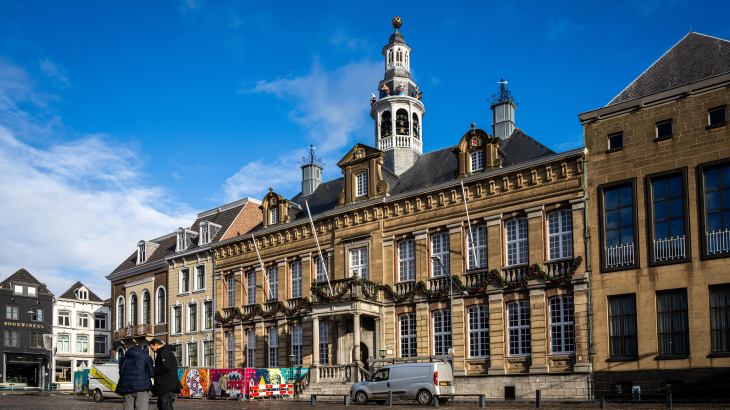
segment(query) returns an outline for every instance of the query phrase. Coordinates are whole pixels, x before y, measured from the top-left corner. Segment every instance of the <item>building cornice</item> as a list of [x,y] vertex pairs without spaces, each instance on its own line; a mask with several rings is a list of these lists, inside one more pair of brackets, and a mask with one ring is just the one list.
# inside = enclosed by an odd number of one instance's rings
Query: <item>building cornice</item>
[[110,281],[114,281],[122,279],[142,273],[164,267],[168,265],[166,260],[161,260],[150,263],[146,263],[117,273],[110,274],[105,278]]

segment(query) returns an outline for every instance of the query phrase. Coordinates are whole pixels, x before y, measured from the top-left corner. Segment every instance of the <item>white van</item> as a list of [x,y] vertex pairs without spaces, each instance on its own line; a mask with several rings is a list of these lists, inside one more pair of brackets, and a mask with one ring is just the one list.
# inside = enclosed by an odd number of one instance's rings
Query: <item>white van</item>
[[[384,403],[387,399],[389,390],[392,394],[393,400],[415,400],[421,404],[431,404],[433,396],[444,394],[454,394],[454,389],[452,369],[448,362],[440,361],[436,362],[395,364],[382,367],[368,380],[356,383],[351,387],[350,396],[353,401],[359,404],[365,404],[370,400]],[[446,398],[439,401],[446,402]]]
[[89,385],[88,391],[89,395],[93,395],[95,402],[101,402],[106,398],[119,398],[123,397],[115,392],[119,377],[119,362],[107,362],[100,364],[93,364],[88,377]]

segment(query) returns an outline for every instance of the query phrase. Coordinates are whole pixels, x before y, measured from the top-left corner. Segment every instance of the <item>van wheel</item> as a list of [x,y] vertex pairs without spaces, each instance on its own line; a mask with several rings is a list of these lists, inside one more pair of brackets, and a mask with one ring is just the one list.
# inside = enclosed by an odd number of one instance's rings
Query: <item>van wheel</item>
[[417,399],[418,403],[423,405],[427,405],[432,403],[432,395],[428,390],[424,389],[423,389],[419,391],[417,395]]
[[440,405],[444,405],[448,403],[449,402],[449,398],[447,398],[443,397],[438,399]]
[[93,396],[96,403],[97,402],[102,402],[104,401],[104,397],[102,393],[99,389],[96,389]]
[[355,398],[356,403],[363,405],[367,404],[368,402],[368,398],[366,393],[362,391],[360,391],[356,393]]

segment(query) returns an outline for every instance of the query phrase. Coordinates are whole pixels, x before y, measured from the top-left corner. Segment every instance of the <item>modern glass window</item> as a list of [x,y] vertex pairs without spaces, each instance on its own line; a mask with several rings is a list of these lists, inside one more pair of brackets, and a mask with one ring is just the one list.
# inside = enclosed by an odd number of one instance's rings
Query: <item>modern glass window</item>
[[204,323],[205,329],[212,329],[213,327],[213,302],[211,301],[207,301],[203,303],[204,311]]
[[727,121],[727,106],[722,106],[724,107],[719,107],[708,110],[709,125],[711,126],[723,123]]
[[449,235],[447,232],[442,232],[431,235],[431,256],[439,256],[440,261],[431,260],[432,272],[433,277],[445,275],[447,274],[450,267],[449,250],[450,252]]
[[42,333],[34,332],[30,332],[30,348],[43,348],[43,335]]
[[88,353],[88,336],[83,335],[77,335],[76,340],[77,341],[76,348],[76,353]]
[[507,266],[523,265],[528,263],[528,226],[527,219],[523,218],[513,218],[505,223],[507,254]]
[[6,305],[6,319],[17,320],[19,320],[19,308],[18,306],[10,305]]
[[166,319],[166,293],[164,288],[159,288],[157,292],[157,323],[165,323]]
[[247,329],[246,332],[247,343],[246,344],[246,367],[255,368],[255,329]]
[[488,306],[484,305],[470,306],[468,310],[469,330],[469,357],[474,358],[484,358],[489,357],[490,353],[489,328],[489,313]]
[[294,362],[290,365],[295,366],[302,366],[302,329],[301,325],[291,325],[291,333],[292,353],[290,353],[294,355]]
[[198,344],[194,342],[193,343],[189,343],[187,344],[188,348],[188,366],[191,367],[197,367],[198,365]]
[[662,138],[669,137],[673,135],[673,120],[667,120],[656,123],[656,138]]
[[351,277],[356,275],[363,279],[368,279],[368,252],[367,247],[361,247],[363,248],[352,249],[349,251],[350,257],[350,275]]
[[403,314],[399,316],[400,334],[400,353],[401,357],[417,357],[417,340],[416,317],[412,312],[408,314]]
[[272,208],[270,212],[270,220],[271,218],[270,224],[274,224],[278,223],[278,208]]
[[603,190],[605,231],[605,268],[611,268],[632,265],[635,263],[634,236],[634,221],[633,194],[632,185],[608,188]]
[[55,369],[54,373],[55,373],[55,383],[64,382],[73,382],[72,369],[72,363],[69,359],[68,361],[64,360],[56,360]]
[[278,367],[278,332],[276,326],[272,326],[267,329],[268,337],[268,350],[269,368],[274,368]]
[[706,251],[708,255],[716,255],[730,252],[730,163],[720,167],[704,170],[704,193],[706,228]]
[[143,292],[142,320],[144,324],[151,324],[151,300],[150,293],[147,291]]
[[121,329],[125,327],[125,306],[124,299],[120,297],[119,299],[118,297],[117,310],[117,329]]
[[573,303],[573,298],[569,296],[560,296],[549,299],[550,317],[551,353],[555,354],[570,353],[575,352],[574,308]]
[[227,298],[227,302],[226,307],[235,307],[235,294],[234,275],[231,274],[226,276],[226,286]]
[[368,185],[367,187],[368,182],[367,173],[363,172],[356,175],[356,196],[360,197],[361,196],[368,196]]
[[204,359],[204,366],[207,367],[212,367],[215,365],[214,358],[213,341],[203,341]]
[[204,290],[206,287],[205,269],[205,265],[199,265],[195,267],[195,280],[196,286],[195,290]]
[[57,338],[57,351],[60,353],[70,353],[70,335],[66,334],[59,334]]
[[247,304],[256,304],[256,275],[255,271],[251,270],[246,273],[247,291]]
[[689,332],[688,315],[687,294],[685,289],[665,292],[657,292],[657,311],[658,351],[659,355],[689,354]]
[[95,314],[94,317],[95,329],[105,330],[106,328],[107,315],[105,314]]
[[180,292],[178,293],[189,293],[190,291],[190,270],[187,268],[180,270]]
[[636,304],[635,295],[631,295],[609,297],[609,324],[610,354],[612,357],[635,356],[638,354],[637,343]]
[[476,171],[481,170],[484,168],[483,161],[483,151],[475,151],[470,154],[470,160],[471,170],[472,172]]
[[34,321],[42,321],[44,320],[43,309],[41,308],[31,308],[31,320]]
[[319,341],[320,365],[330,365],[329,354],[329,323],[326,321],[321,321],[319,324]]
[[182,344],[173,345],[175,348],[174,354],[178,367],[182,367],[183,365],[183,350],[184,348]]
[[451,316],[449,310],[438,310],[433,312],[433,323],[434,345],[434,355],[447,355],[452,345]]
[[398,257],[399,281],[403,282],[415,280],[415,241],[412,239],[408,239],[398,242]]
[[231,330],[226,333],[226,364],[229,369],[235,368],[235,343],[234,334]]
[[269,301],[278,299],[278,266],[272,266],[268,268],[267,276],[268,284],[268,299]]
[[608,137],[608,149],[610,150],[617,149],[621,147],[623,147],[624,143],[623,138],[623,134],[621,133],[619,134],[615,134]]
[[94,353],[97,354],[106,354],[107,352],[106,336],[95,336],[94,339]]
[[549,254],[550,260],[569,258],[573,256],[572,217],[572,211],[568,210],[553,211],[547,215],[548,231],[548,238]]
[[89,314],[87,313],[77,313],[77,326],[80,328],[89,328]]
[[182,307],[180,306],[176,306],[173,308],[174,318],[174,332],[177,333],[182,333]]
[[138,302],[137,295],[133,293],[130,297],[130,315],[131,325],[133,326],[137,326],[138,324]]
[[19,333],[18,331],[10,330],[5,330],[4,333],[4,345],[10,347],[19,347]]
[[467,257],[468,265],[467,269],[471,270],[474,269],[487,268],[487,228],[483,225],[478,225],[471,228],[471,232],[467,229],[466,233],[467,243]]
[[58,326],[66,327],[70,327],[70,318],[71,312],[67,311],[59,311],[58,314]]
[[189,304],[188,307],[188,332],[197,332],[198,316],[198,304]]
[[526,356],[531,354],[530,314],[530,309],[529,302],[523,301],[518,301],[507,304],[508,318],[509,356]]
[[301,262],[293,262],[290,264],[291,284],[291,298],[302,298],[302,266]]
[[686,258],[685,247],[685,219],[683,183],[681,174],[651,179],[651,194],[653,242],[652,247],[654,261],[666,261]]
[[327,276],[328,276],[325,271],[325,266],[327,262],[327,257],[325,256],[324,258],[320,257],[316,257],[315,260],[316,272],[316,278],[318,282],[326,282],[327,280]]
[[713,353],[730,352],[730,286],[727,285],[710,289],[710,308],[711,330],[711,348]]

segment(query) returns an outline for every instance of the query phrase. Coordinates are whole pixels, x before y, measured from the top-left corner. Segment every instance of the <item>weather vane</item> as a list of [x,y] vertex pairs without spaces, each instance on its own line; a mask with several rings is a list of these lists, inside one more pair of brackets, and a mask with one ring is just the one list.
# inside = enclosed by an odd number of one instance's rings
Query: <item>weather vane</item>
[[518,104],[514,99],[510,91],[505,86],[508,82],[502,78],[498,83],[500,85],[499,94],[493,94],[489,100],[491,104],[495,104],[503,102],[512,102],[516,107]]
[[325,166],[325,164],[321,159],[314,156],[314,151],[317,148],[310,144],[309,149],[309,155],[302,158],[302,160],[298,162],[301,165],[307,165],[312,164],[319,165],[323,167]]

